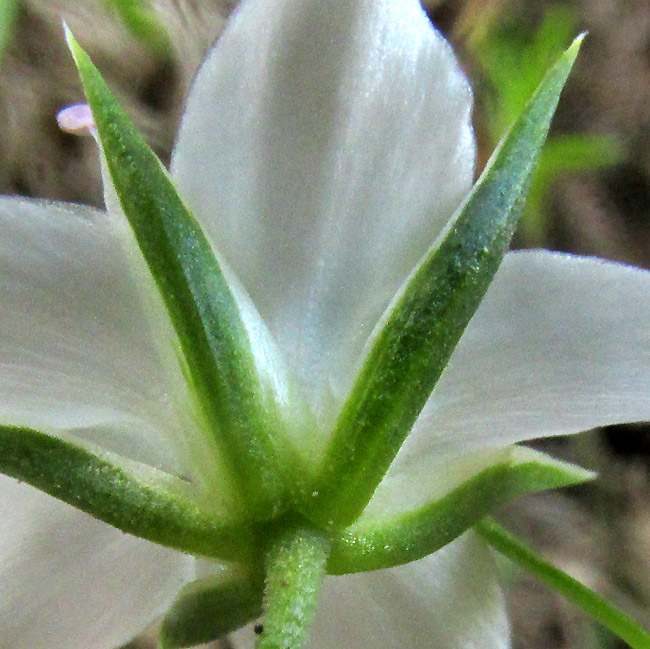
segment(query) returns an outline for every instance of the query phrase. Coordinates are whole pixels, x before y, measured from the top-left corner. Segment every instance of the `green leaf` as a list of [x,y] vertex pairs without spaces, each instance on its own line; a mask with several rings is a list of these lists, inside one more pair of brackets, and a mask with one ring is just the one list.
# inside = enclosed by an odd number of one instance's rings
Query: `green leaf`
[[[157,285],[187,361],[188,376],[216,439],[231,468],[234,479],[254,518],[269,518],[276,514],[286,488],[280,474],[284,467],[296,467],[286,434],[275,390],[277,377],[261,365],[267,358],[258,359],[253,349],[262,347],[263,325],[241,295],[236,296],[199,224],[182,201],[162,164],[134,128],[85,52],[68,31],[68,43],[76,62],[88,101],[92,109],[107,166],[123,211],[134,233],[137,243]],[[298,472],[294,470],[291,480],[296,481]]]
[[222,567],[220,572],[211,577],[198,580],[184,587],[166,615],[161,626],[158,645],[160,649],[180,649],[214,641],[238,629],[260,616],[262,612],[263,584],[257,582],[235,568]]
[[426,503],[413,510],[384,518],[363,515],[350,527],[345,530],[333,542],[328,568],[329,574],[344,574],[392,567],[425,557],[446,545],[475,524],[491,511],[523,495],[543,490],[573,485],[594,478],[593,474],[573,465],[557,461],[543,454],[524,447],[513,447],[509,459],[481,471],[442,498]]
[[210,509],[210,504],[200,499],[191,484],[161,471],[105,452],[94,453],[76,445],[31,429],[0,425],[0,472],[33,486],[123,531],[184,552],[229,560],[246,560],[251,552],[252,541],[247,526],[230,519],[224,520],[224,514]]
[[563,87],[579,50],[580,37],[551,69],[519,118],[493,155],[487,168],[456,215],[434,245],[427,257],[404,285],[375,340],[343,409],[326,453],[322,479],[314,490],[316,494],[304,507],[305,514],[323,524],[341,527],[353,522],[366,505],[418,416],[463,332],[483,297],[506,251],[521,212],[528,185]]
[[495,549],[566,597],[602,625],[618,636],[634,649],[650,649],[650,635],[633,619],[599,595],[543,559],[529,547],[512,535],[490,518],[485,518],[474,529]]

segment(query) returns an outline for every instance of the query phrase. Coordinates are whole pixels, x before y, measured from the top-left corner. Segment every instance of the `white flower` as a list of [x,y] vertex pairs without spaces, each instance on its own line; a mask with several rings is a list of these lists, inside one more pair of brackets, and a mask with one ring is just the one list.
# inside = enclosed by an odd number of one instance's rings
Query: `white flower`
[[[469,122],[471,93],[447,43],[432,28],[416,0],[338,0],[336,5],[318,0],[244,0],[200,72],[190,96],[172,162],[172,177],[220,256],[256,306],[303,397],[311,428],[297,430],[305,454],[319,454],[358,369],[364,345],[392,298],[469,190],[474,170],[474,144]],[[79,206],[6,198],[0,199],[0,422],[48,433],[184,477],[212,496],[225,515],[237,506],[219,469],[219,453],[194,431],[202,425],[172,342],[174,336],[151,279],[108,191],[109,215]],[[368,507],[369,514],[383,517],[445,493],[500,458],[507,446],[530,438],[578,432],[598,425],[650,419],[650,273],[601,261],[537,251],[509,254],[402,449]],[[129,640],[169,607],[181,586],[204,573],[207,562],[123,533],[12,478],[0,476],[0,645],[17,649],[113,649]],[[506,647],[509,643],[506,616],[486,547],[469,533],[428,558],[398,568],[328,579],[309,647],[430,648]],[[238,647],[253,643],[249,628],[234,635]]]

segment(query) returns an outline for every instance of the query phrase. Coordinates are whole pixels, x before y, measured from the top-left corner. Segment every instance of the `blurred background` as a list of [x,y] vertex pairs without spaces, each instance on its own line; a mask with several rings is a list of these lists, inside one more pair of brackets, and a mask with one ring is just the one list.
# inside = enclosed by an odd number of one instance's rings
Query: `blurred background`
[[[533,186],[527,210],[516,236],[516,247],[541,247],[603,257],[650,268],[650,2],[641,0],[431,0],[425,6],[433,20],[452,42],[475,88],[475,126],[482,165],[551,62],[578,32],[590,32],[563,98]],[[97,155],[91,139],[68,136],[57,129],[55,112],[84,98],[62,36],[61,17],[66,19],[163,161],[168,161],[184,99],[194,73],[236,0],[0,0],[0,193],[103,205]],[[600,479],[591,485],[527,498],[502,512],[501,519],[557,565],[620,605],[650,630],[650,427],[641,424],[600,429],[571,438],[546,441],[538,447],[599,472]],[[517,649],[614,649],[627,646],[593,624],[574,607],[526,575],[504,564]],[[154,646],[145,637],[133,646]]]

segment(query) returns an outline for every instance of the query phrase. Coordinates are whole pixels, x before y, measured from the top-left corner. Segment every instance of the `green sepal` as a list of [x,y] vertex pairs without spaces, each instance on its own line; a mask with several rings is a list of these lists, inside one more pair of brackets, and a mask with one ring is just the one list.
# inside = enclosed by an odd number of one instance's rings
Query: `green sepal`
[[527,189],[561,92],[579,50],[579,37],[548,73],[519,118],[493,155],[485,171],[425,259],[404,285],[386,316],[340,415],[325,457],[322,479],[314,489],[315,496],[304,505],[304,514],[321,523],[338,529],[353,522],[367,504],[434,388],[464,330],[480,303],[507,250],[522,209]]
[[[275,376],[270,376],[258,365],[253,348],[260,341],[252,341],[243,316],[242,296],[236,297],[205,234],[178,194],[166,170],[121,108],[88,56],[68,31],[67,36],[94,119],[108,170],[121,206],[162,298],[185,357],[188,377],[243,497],[253,518],[271,518],[281,506],[285,485],[280,473],[283,466],[297,467],[286,457],[292,454],[285,432],[274,386]],[[263,328],[261,321],[249,322],[257,335]],[[257,317],[247,310],[248,319]]]
[[333,542],[328,568],[329,574],[344,574],[392,567],[425,557],[449,543],[497,508],[519,497],[530,493],[577,484],[592,479],[594,474],[576,466],[555,460],[546,455],[524,447],[513,447],[510,458],[483,470],[441,498],[424,504],[413,510],[382,518],[362,515],[357,522],[342,532]]
[[604,598],[561,570],[546,561],[528,546],[511,534],[488,516],[478,524],[475,529],[492,547],[574,603],[595,620],[620,638],[633,649],[650,649],[650,634],[646,631],[633,619]]
[[192,582],[183,588],[165,616],[159,634],[158,645],[159,649],[179,649],[211,642],[232,632],[259,617],[262,613],[263,583],[254,581],[235,568],[223,567],[220,572],[213,576]]
[[224,517],[223,513],[211,510],[209,503],[200,498],[192,484],[146,465],[127,460],[106,452],[94,453],[80,446],[28,428],[0,426],[0,472],[32,486],[123,531],[183,552],[228,560],[247,560],[253,551],[251,533],[246,525]]

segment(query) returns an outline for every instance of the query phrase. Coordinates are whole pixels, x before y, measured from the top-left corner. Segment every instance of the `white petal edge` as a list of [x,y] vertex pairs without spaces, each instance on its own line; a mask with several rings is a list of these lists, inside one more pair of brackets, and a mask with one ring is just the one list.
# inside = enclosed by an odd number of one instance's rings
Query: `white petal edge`
[[[490,551],[471,531],[429,557],[397,568],[345,576],[326,578],[308,649],[320,649],[370,647],[378,649],[504,649],[510,646],[509,628],[504,601]],[[255,635],[250,625],[230,637],[236,649],[253,649]]]
[[452,457],[487,447],[497,447],[529,439],[574,433],[602,425],[650,420],[650,272],[597,259],[543,251],[509,252],[485,298],[468,327],[394,465],[396,470],[405,463],[427,461],[429,456]]
[[475,146],[469,121],[471,93],[448,44],[431,25],[417,0],[339,0],[335,9],[319,0],[245,0],[232,16],[220,40],[199,73],[188,102],[172,164],[172,174],[182,194],[246,289],[326,424],[352,380],[360,349],[395,291],[446,222],[472,183]]
[[117,649],[141,632],[166,610],[179,590],[194,575],[193,558],[123,533],[32,488],[0,475],[0,628],[2,632],[1,646],[16,649]]
[[[194,457],[185,442],[189,430],[196,429],[192,399],[178,363],[171,336],[164,351],[172,362],[164,361],[158,331],[154,330],[151,309],[142,298],[155,290],[150,276],[134,277],[125,233],[110,215],[84,206],[6,197],[0,198],[0,301],[4,307],[0,319],[0,424],[24,426],[69,439],[90,442],[118,454],[177,474],[193,475]],[[175,376],[169,369],[176,366]]]

